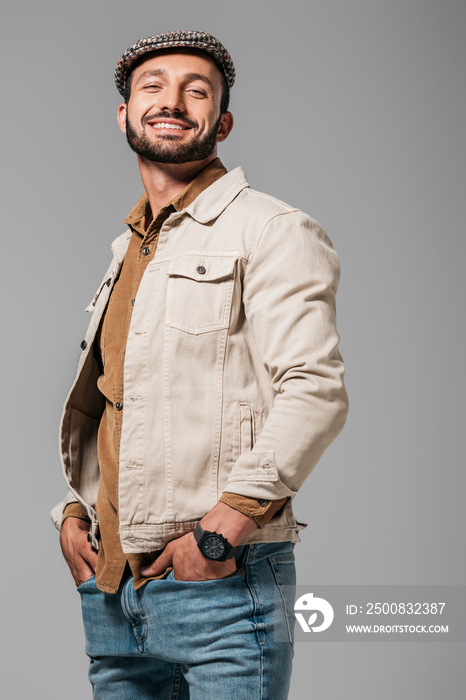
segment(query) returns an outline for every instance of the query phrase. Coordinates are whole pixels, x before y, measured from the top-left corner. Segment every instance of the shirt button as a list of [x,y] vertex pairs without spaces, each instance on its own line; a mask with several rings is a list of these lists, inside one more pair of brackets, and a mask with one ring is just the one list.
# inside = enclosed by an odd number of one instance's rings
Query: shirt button
[[143,247],[142,250],[143,255],[147,256],[148,255],[151,253],[150,248],[146,246],[147,247]]
[[197,272],[200,274],[205,274],[206,272],[206,268],[203,266],[201,265],[197,267]]
[[264,499],[259,499],[259,501],[258,501],[260,506],[263,507],[267,506],[269,503],[269,501]]
[[119,401],[115,404],[115,406],[117,411],[121,411],[123,408],[123,403]]
[[81,349],[84,350],[85,350],[87,346],[87,343],[84,339],[80,344]]

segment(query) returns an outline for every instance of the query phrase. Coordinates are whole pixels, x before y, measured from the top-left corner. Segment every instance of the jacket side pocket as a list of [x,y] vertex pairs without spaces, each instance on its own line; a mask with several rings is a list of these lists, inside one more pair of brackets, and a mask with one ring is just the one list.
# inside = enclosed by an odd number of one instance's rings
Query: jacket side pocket
[[252,450],[254,443],[254,419],[251,405],[246,403],[239,403],[239,410],[240,434],[240,454],[244,454],[249,452]]

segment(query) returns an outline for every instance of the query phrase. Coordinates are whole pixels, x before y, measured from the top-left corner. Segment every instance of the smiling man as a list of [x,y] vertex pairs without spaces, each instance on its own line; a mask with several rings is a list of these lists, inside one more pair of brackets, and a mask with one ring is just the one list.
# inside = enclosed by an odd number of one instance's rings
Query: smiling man
[[[143,65],[133,70],[132,86],[128,86],[128,99],[132,90],[131,111],[147,107],[149,112],[142,117],[139,129],[129,116],[127,104],[121,105],[119,111],[120,126],[126,133],[129,144],[134,151],[151,162],[178,164],[209,159],[215,151],[216,143],[226,138],[232,126],[232,114],[221,107],[223,88],[222,76],[212,60],[206,58],[206,53],[186,49],[184,53],[176,53],[176,49],[157,52],[153,57],[146,58]],[[160,91],[185,89],[190,99],[190,112],[196,119],[190,117],[176,105],[175,112],[168,109],[154,111],[153,98]],[[182,85],[175,85],[174,78],[179,74],[182,78]],[[150,130],[156,130],[161,139],[153,140]],[[176,94],[170,97],[177,102],[178,98]]]
[[234,122],[227,105],[236,74],[230,55],[217,39],[203,32],[171,32],[138,41],[125,52],[116,67],[116,85],[124,100],[118,110],[118,124],[136,155],[145,192],[125,221],[129,230],[114,241],[112,262],[88,310],[92,313],[76,376],[65,405],[61,427],[61,456],[69,493],[52,512],[62,549],[81,596],[94,699],[284,700],[288,695],[293,647],[294,546],[303,527],[293,514],[292,499],[346,419],[347,401],[335,322],[335,298],[339,275],[338,258],[326,234],[313,219],[287,204],[251,189],[241,167],[228,172],[217,157],[217,144],[227,139]]

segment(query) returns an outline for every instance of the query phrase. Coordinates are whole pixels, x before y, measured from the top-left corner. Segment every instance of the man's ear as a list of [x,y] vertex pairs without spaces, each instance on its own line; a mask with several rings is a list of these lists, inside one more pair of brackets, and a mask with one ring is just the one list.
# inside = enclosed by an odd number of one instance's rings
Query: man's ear
[[234,120],[231,112],[224,112],[221,116],[220,124],[218,129],[217,134],[216,142],[218,143],[223,141],[227,138],[233,127]]
[[127,107],[127,103],[123,103],[119,105],[118,110],[117,116],[119,127],[122,132],[122,133],[126,134],[126,125]]

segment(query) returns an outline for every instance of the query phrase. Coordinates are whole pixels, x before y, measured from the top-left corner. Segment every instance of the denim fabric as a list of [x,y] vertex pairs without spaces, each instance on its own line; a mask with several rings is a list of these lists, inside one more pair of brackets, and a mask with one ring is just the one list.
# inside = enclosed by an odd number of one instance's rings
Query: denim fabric
[[[293,654],[293,636],[294,622],[292,593],[295,580],[293,543],[285,542],[255,544],[239,547],[236,554],[238,570],[229,577],[218,580],[194,582],[176,580],[172,571],[166,579],[150,581],[142,588],[134,592],[132,577],[126,580],[115,595],[107,594],[96,588],[94,577],[80,586],[87,653],[91,660],[89,675],[94,691],[94,700],[277,700],[287,700]],[[274,641],[274,625],[281,628],[277,637],[282,639],[285,630],[289,642]]]
[[[300,524],[293,513],[292,498],[344,424],[348,408],[336,325],[335,300],[339,278],[338,257],[323,229],[306,214],[269,196],[251,189],[241,168],[236,168],[205,189],[188,207],[169,216],[160,229],[155,255],[145,270],[135,298],[124,358],[123,418],[118,462],[118,500],[119,534],[124,554],[159,551],[174,537],[189,533],[225,492],[263,500],[289,499],[265,527],[254,530],[243,544],[299,540]],[[128,248],[131,233],[126,232],[112,244],[113,260],[89,308],[92,315],[78,364],[78,370],[63,411],[60,434],[61,458],[69,493],[51,514],[59,530],[65,505],[78,500],[89,517],[91,545],[99,549],[96,503],[101,476],[97,448],[98,427],[103,407],[97,381],[102,369],[95,352],[96,335]]]

